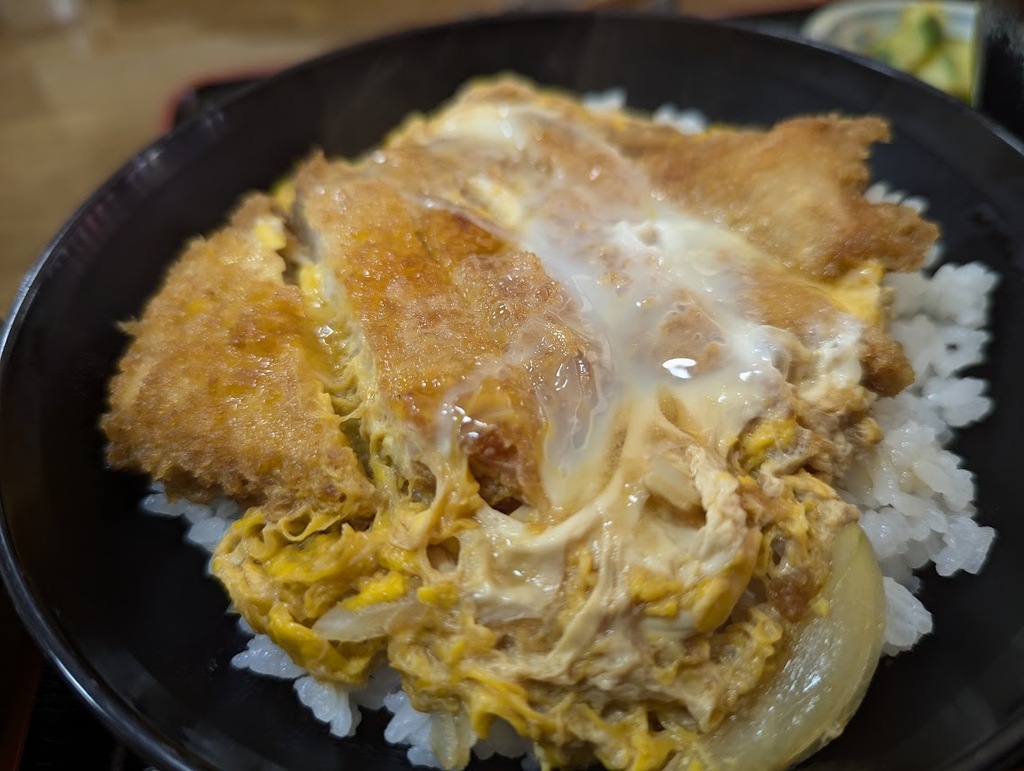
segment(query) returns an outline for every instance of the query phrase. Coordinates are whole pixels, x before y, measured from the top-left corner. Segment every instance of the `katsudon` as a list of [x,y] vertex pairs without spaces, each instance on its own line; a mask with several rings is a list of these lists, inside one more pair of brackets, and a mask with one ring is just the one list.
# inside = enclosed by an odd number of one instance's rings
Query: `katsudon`
[[[435,717],[430,746],[445,769],[465,766],[473,743],[501,720],[530,742],[543,768],[583,767],[596,761],[612,769],[782,767],[841,732],[878,661],[886,615],[881,573],[853,506],[836,489],[845,470],[883,438],[872,411],[877,399],[896,395],[915,379],[904,350],[890,337],[888,273],[918,269],[939,230],[910,207],[865,199],[871,146],[890,138],[884,119],[830,115],[798,117],[765,129],[715,126],[692,136],[626,109],[592,109],[563,93],[502,76],[475,82],[433,114],[411,116],[376,148],[355,160],[312,155],[270,192],[249,194],[221,229],[189,244],[139,318],[124,324],[131,341],[110,386],[109,409],[102,419],[111,466],[145,472],[174,496],[202,502],[229,496],[245,511],[218,544],[212,570],[245,620],[319,680],[357,689],[382,664],[395,669],[412,706]],[[811,696],[787,709],[778,706],[797,691]]]

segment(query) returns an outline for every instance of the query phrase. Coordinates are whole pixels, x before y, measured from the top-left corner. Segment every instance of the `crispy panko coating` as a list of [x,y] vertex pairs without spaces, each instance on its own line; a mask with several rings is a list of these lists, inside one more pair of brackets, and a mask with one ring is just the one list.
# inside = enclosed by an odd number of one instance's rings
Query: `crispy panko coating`
[[[756,277],[747,287],[748,299],[765,322],[794,331],[799,337],[831,326],[817,314],[826,306],[842,305],[842,297],[822,298],[820,290],[844,290],[844,278],[875,265],[894,271],[916,270],[938,235],[938,227],[908,208],[892,203],[870,203],[863,195],[870,177],[866,162],[873,144],[890,140],[889,124],[879,118],[809,117],[783,121],[765,132],[718,127],[699,135],[685,135],[668,126],[655,124],[644,118],[617,112],[607,115],[589,113],[573,100],[550,92],[539,97],[546,107],[565,118],[593,125],[623,157],[635,162],[646,174],[656,195],[679,204],[683,209],[735,230],[789,271]],[[880,299],[869,302],[870,317],[861,317],[875,328],[864,335],[862,359],[871,388],[881,395],[893,395],[909,385],[914,375],[899,346],[890,342],[881,328]],[[530,103],[538,98],[532,90],[520,82],[505,79],[482,87],[466,95],[465,103]],[[562,162],[579,166],[601,160],[578,153],[570,137],[562,149]],[[794,273],[810,279],[812,285],[794,281]],[[872,282],[876,291],[883,271],[876,271]]]
[[285,263],[274,247],[285,237],[266,197],[255,196],[242,206],[229,225],[209,238],[194,241],[173,268],[141,319],[124,325],[133,340],[110,386],[110,409],[100,424],[109,439],[108,458],[112,465],[139,468],[166,485],[169,493],[202,500],[221,494],[249,502],[272,501],[282,506],[347,507],[353,515],[374,512],[376,495],[347,441],[322,381],[327,365],[297,289],[284,282]]
[[923,252],[937,238],[937,226],[921,219],[911,210],[893,203],[871,204],[862,196],[870,176],[865,162],[872,144],[890,140],[889,126],[881,119],[872,117],[852,119],[828,116],[791,119],[766,132],[717,129],[699,140],[699,152],[677,152],[681,136],[670,130],[635,132],[633,122],[612,134],[626,155],[637,157],[656,185],[685,206],[738,230],[752,243],[778,257],[788,266],[825,279],[840,276],[868,260],[880,260],[888,269],[905,270],[918,267]]
[[[540,503],[545,499],[540,482],[544,424],[541,400],[560,369],[583,367],[587,340],[573,329],[574,314],[564,288],[545,273],[537,257],[509,243],[463,213],[425,207],[407,198],[408,178],[382,179],[354,171],[349,165],[316,158],[303,167],[295,181],[300,230],[317,233],[316,259],[331,268],[372,362],[382,411],[383,431],[403,433],[397,426],[408,422],[430,438],[437,415],[444,411],[453,422],[472,414],[475,422],[463,424],[456,438],[477,481],[487,489],[487,500]],[[418,476],[410,462],[398,460],[406,477]],[[510,354],[518,350],[532,352],[528,361],[517,361]]]

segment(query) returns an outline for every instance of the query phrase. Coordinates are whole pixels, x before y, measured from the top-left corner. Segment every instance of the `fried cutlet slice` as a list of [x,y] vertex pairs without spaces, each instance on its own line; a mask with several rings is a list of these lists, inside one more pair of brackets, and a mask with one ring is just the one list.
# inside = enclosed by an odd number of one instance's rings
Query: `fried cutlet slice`
[[463,92],[461,104],[534,104],[555,115],[598,128],[612,145],[646,172],[654,190],[692,212],[733,229],[787,266],[819,278],[835,278],[869,260],[879,260],[890,270],[915,270],[938,235],[938,227],[898,204],[868,202],[863,194],[870,177],[867,163],[872,145],[892,139],[888,122],[876,116],[848,118],[834,114],[787,119],[766,130],[736,129],[720,126],[697,136],[621,111],[588,110],[576,100],[553,91],[540,92],[515,77],[507,77],[481,83]]
[[[751,314],[807,340],[812,336],[828,336],[836,318],[845,315],[843,281],[861,271],[872,285],[872,300],[860,316],[866,323],[861,343],[865,385],[881,395],[895,395],[912,381],[913,374],[901,348],[884,334],[884,293],[878,285],[885,270],[915,270],[938,237],[938,228],[909,208],[890,203],[871,203],[863,196],[870,176],[866,162],[873,144],[890,140],[889,124],[877,117],[849,118],[834,115],[789,119],[763,131],[718,128],[695,137],[626,113],[589,110],[573,99],[551,91],[540,92],[515,78],[503,78],[470,87],[439,120],[411,122],[391,139],[392,147],[431,142],[435,151],[445,152],[445,139],[460,112],[468,117],[487,109],[508,111],[511,105],[546,117],[535,121],[530,137],[545,144],[548,170],[578,178],[581,184],[615,186],[615,163],[629,164],[644,174],[652,196],[742,236],[771,261],[753,270],[744,290]],[[608,143],[601,153],[594,153],[595,137]],[[449,151],[446,161],[459,165],[459,155]],[[463,166],[478,160],[462,151]],[[557,125],[558,118],[576,127],[568,131]],[[532,161],[534,172],[543,177],[544,167]],[[618,189],[627,196],[629,184],[619,184]],[[610,161],[609,149],[620,156]]]
[[285,262],[277,252],[285,237],[266,197],[256,195],[243,204],[228,226],[207,239],[196,239],[170,271],[163,286],[138,320],[124,324],[132,339],[110,385],[109,410],[100,423],[109,440],[107,456],[111,466],[139,470],[164,483],[169,493],[201,501],[222,494],[249,503],[271,501],[283,505],[341,506],[354,514],[373,511],[375,494],[345,438],[321,379],[324,368],[314,331],[305,315],[299,291],[284,281]]
[[[367,361],[359,367],[363,393],[363,433],[386,436],[413,447],[413,455],[430,459],[450,441],[465,455],[487,501],[502,509],[526,501],[539,506],[544,500],[540,477],[550,410],[584,411],[593,399],[586,340],[573,325],[574,311],[566,290],[546,273],[537,257],[502,238],[497,229],[446,206],[431,206],[409,191],[423,177],[388,176],[317,157],[306,163],[295,178],[297,230],[313,234],[314,258],[333,272]],[[573,372],[574,388],[556,391],[553,381]],[[437,462],[426,461],[432,473],[438,475]],[[417,476],[414,468],[403,468],[405,476]]]
[[736,230],[758,247],[779,258],[786,265],[820,278],[836,278],[868,260],[880,260],[889,270],[917,269],[927,248],[937,239],[938,229],[908,208],[890,203],[870,203],[863,195],[870,176],[866,163],[872,144],[890,141],[889,125],[878,117],[847,118],[833,115],[798,118],[782,121],[767,131],[715,130],[700,138],[687,137],[669,128],[647,124],[639,131],[635,122],[612,130],[610,139],[649,173],[652,183],[683,206]]

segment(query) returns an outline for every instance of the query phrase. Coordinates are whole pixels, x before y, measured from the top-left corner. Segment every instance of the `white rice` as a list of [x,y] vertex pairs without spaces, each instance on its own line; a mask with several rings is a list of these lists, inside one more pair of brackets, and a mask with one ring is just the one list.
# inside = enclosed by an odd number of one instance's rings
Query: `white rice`
[[[995,530],[975,522],[973,475],[948,448],[955,430],[983,419],[993,409],[985,381],[959,373],[981,362],[990,334],[985,330],[991,294],[999,278],[984,265],[942,265],[931,277],[922,274],[892,275],[886,280],[895,290],[891,335],[903,344],[917,376],[915,384],[895,398],[879,400],[873,413],[885,436],[873,453],[857,461],[842,481],[843,494],[862,511],[861,524],[875,550],[884,576],[887,612],[884,653],[891,655],[907,650],[932,630],[932,616],[916,596],[921,581],[914,573],[932,564],[938,576],[949,577],[960,571],[979,572],[995,537]],[[350,692],[337,685],[316,681],[265,635],[257,634],[241,619],[240,628],[251,637],[245,650],[233,657],[232,664],[261,675],[293,680],[298,700],[337,737],[352,736],[361,719],[360,707],[389,710],[393,715],[384,733],[387,742],[409,745],[407,756],[412,765],[440,766],[430,747],[431,715],[416,711],[401,688],[397,674],[386,666],[374,674],[364,688]],[[142,510],[159,516],[182,517],[189,525],[185,540],[212,552],[228,527],[241,513],[234,501],[219,499],[207,505],[166,498],[158,484],[142,502]],[[524,770],[540,768],[530,753],[530,744],[503,721],[496,721],[487,740],[478,740],[472,752],[483,760],[493,754],[523,758]],[[708,122],[697,111],[680,111],[670,105],[656,112],[654,120],[675,126],[685,134],[704,130]],[[865,194],[870,201],[899,203],[923,212],[927,202],[876,183]],[[617,109],[625,104],[625,91],[615,90],[587,97],[591,109]]]
[[[689,135],[698,134],[706,130],[708,122],[704,113],[696,109],[681,109],[670,103],[664,103],[652,113],[651,118],[655,124],[671,126],[681,133]],[[605,91],[591,93],[584,96],[582,102],[588,109],[598,112],[620,110],[626,106],[626,93],[624,89],[618,88],[613,88]]]
[[[980,263],[941,266],[930,277],[920,273],[890,275],[886,282],[895,289],[891,335],[902,343],[916,374],[915,384],[896,397],[879,401],[873,413],[885,435],[875,452],[855,463],[841,485],[862,511],[861,525],[872,543],[884,574],[888,613],[885,652],[891,655],[908,649],[933,628],[931,616],[914,594],[921,584],[914,572],[933,564],[937,574],[946,578],[960,571],[978,573],[995,537],[995,530],[975,522],[973,473],[962,467],[962,459],[946,449],[954,437],[954,431],[983,419],[993,409],[985,381],[960,373],[984,360],[984,349],[991,336],[986,329],[991,294],[999,277]],[[909,204],[921,212],[925,208],[923,199],[909,197],[878,182],[867,191],[868,200]]]

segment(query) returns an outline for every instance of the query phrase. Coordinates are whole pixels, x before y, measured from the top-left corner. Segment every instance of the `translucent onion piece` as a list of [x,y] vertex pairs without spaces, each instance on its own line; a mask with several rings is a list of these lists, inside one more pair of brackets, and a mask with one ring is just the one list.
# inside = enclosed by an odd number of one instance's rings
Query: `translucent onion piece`
[[393,602],[376,604],[357,611],[350,610],[337,606],[328,611],[313,624],[313,631],[328,640],[344,642],[359,642],[385,636],[389,626],[402,612],[411,608],[415,603],[415,599],[404,599]]
[[782,668],[750,704],[724,722],[703,745],[711,769],[774,769],[787,767],[839,735],[861,701],[879,660],[885,625],[885,599],[881,576],[874,552],[859,525],[851,523],[838,536],[832,550],[833,572],[821,595],[830,608],[825,616],[813,615],[799,627]]

